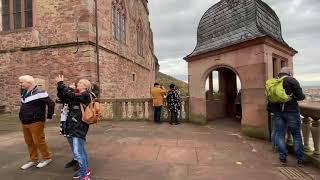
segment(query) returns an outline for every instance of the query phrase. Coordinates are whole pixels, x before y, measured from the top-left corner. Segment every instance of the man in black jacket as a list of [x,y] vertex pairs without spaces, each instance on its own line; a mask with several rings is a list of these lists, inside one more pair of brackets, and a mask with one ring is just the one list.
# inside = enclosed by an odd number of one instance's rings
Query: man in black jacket
[[[47,119],[52,119],[54,112],[55,103],[51,100],[47,93],[47,92],[39,90],[35,84],[35,81],[33,77],[28,75],[24,76],[19,77],[19,81],[21,88],[21,106],[19,116],[23,126],[23,130],[25,141],[28,147],[30,157],[30,161],[22,166],[21,165],[21,169],[27,169],[37,164],[37,168],[41,168],[52,162],[52,158],[47,145],[45,138],[44,130],[46,118],[46,106],[48,106],[47,115]],[[39,160],[38,153],[38,149],[42,155],[43,161],[37,163]]]
[[301,101],[305,99],[305,96],[299,83],[296,79],[292,77],[293,73],[291,68],[287,67],[283,67],[281,71],[278,76],[280,78],[286,76],[283,81],[283,87],[286,93],[290,97],[288,102],[282,104],[280,103],[274,103],[268,102],[268,110],[271,114],[272,121],[274,124],[275,129],[274,133],[274,137],[275,144],[279,153],[279,158],[282,164],[287,164],[287,152],[285,139],[285,135],[288,128],[293,136],[294,145],[294,149],[296,154],[298,166],[303,164],[303,158],[304,154],[301,133],[301,124],[300,111],[299,106],[297,101]]

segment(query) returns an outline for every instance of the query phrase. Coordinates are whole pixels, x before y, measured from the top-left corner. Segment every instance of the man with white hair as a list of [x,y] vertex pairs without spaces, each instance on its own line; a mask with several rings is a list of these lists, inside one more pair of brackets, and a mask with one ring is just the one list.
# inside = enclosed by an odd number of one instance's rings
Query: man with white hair
[[281,69],[281,70],[278,76],[279,79],[284,78],[282,86],[285,92],[289,97],[288,101],[284,103],[276,103],[268,101],[268,110],[271,114],[272,121],[274,124],[275,131],[273,133],[273,138],[272,138],[279,153],[279,160],[284,166],[287,162],[287,155],[288,155],[286,147],[285,136],[288,128],[289,129],[293,137],[294,144],[294,148],[297,159],[297,163],[299,166],[303,166],[304,154],[302,141],[301,130],[301,126],[300,111],[299,106],[297,101],[301,101],[305,99],[305,96],[299,83],[296,79],[292,77],[293,73],[292,68],[286,67]]
[[[19,114],[19,117],[22,123],[23,129],[24,138],[27,145],[29,153],[30,161],[25,164],[20,168],[24,170],[36,165],[37,168],[41,168],[49,164],[52,160],[51,153],[49,152],[47,144],[45,140],[44,128],[46,119],[52,119],[54,112],[55,103],[49,97],[47,92],[39,90],[36,85],[35,81],[33,77],[28,75],[19,77],[19,83],[21,87],[21,106]],[[43,161],[39,162],[38,149],[42,156]],[[46,114],[46,106],[48,106],[47,115]]]

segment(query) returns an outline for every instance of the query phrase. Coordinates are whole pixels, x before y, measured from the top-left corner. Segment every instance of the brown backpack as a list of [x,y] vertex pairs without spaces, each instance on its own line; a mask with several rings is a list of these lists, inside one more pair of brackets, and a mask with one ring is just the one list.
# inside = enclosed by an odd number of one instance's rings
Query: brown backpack
[[[95,101],[97,100],[95,99],[90,98],[92,99],[88,106],[85,106],[85,105],[81,103],[80,108],[81,106],[82,116],[82,121],[90,125],[90,124],[94,124],[98,122],[101,118],[101,112],[100,103]],[[91,98],[91,95],[90,96]]]

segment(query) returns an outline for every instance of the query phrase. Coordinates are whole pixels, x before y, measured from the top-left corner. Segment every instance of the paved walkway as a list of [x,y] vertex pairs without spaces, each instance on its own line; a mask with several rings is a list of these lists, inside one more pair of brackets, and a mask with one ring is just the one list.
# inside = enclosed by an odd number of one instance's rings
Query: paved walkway
[[[171,126],[166,123],[159,125],[147,122],[103,122],[91,127],[88,137],[87,149],[89,156],[90,166],[92,170],[92,179],[107,180],[236,180],[282,180],[289,179],[278,170],[280,166],[277,161],[277,155],[272,150],[268,142],[253,139],[241,136],[239,132],[239,123],[224,119],[205,126],[198,126],[190,124],[185,124],[178,126]],[[63,168],[64,164],[71,159],[71,154],[65,139],[59,135],[59,129],[56,123],[50,123],[46,129],[47,139],[51,150],[54,154],[54,162],[43,169],[32,168],[25,171],[19,170],[20,165],[27,161],[26,149],[19,124],[16,120],[7,118],[0,118],[0,178],[8,180],[14,179],[35,180],[72,180],[73,170]],[[320,179],[320,170],[307,166],[301,169],[316,179]],[[290,157],[289,162],[290,166],[295,166],[295,159]]]

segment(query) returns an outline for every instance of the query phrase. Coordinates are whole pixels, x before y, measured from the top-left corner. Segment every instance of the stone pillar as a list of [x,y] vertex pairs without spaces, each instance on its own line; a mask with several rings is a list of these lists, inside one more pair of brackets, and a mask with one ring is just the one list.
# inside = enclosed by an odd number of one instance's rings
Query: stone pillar
[[201,73],[198,72],[200,71],[195,68],[199,66],[197,66],[192,63],[188,63],[189,79],[189,91],[190,95],[189,110],[189,117],[190,122],[199,124],[203,124],[207,123],[207,111],[205,95],[205,78],[201,83],[202,76],[205,76]]
[[311,150],[309,145],[310,133],[310,127],[311,129],[310,124],[311,120],[307,117],[304,117],[302,121],[303,121],[302,126],[302,130],[304,145],[304,151],[306,152],[310,152]]
[[311,131],[313,139],[314,145],[314,151],[313,156],[317,157],[318,159],[320,156],[320,146],[319,148],[320,142],[319,143],[320,137],[320,129],[319,124],[320,126],[319,119],[313,119],[312,124]]
[[209,94],[208,98],[211,99],[212,99],[213,95],[213,77],[212,72],[210,72],[209,77]]

